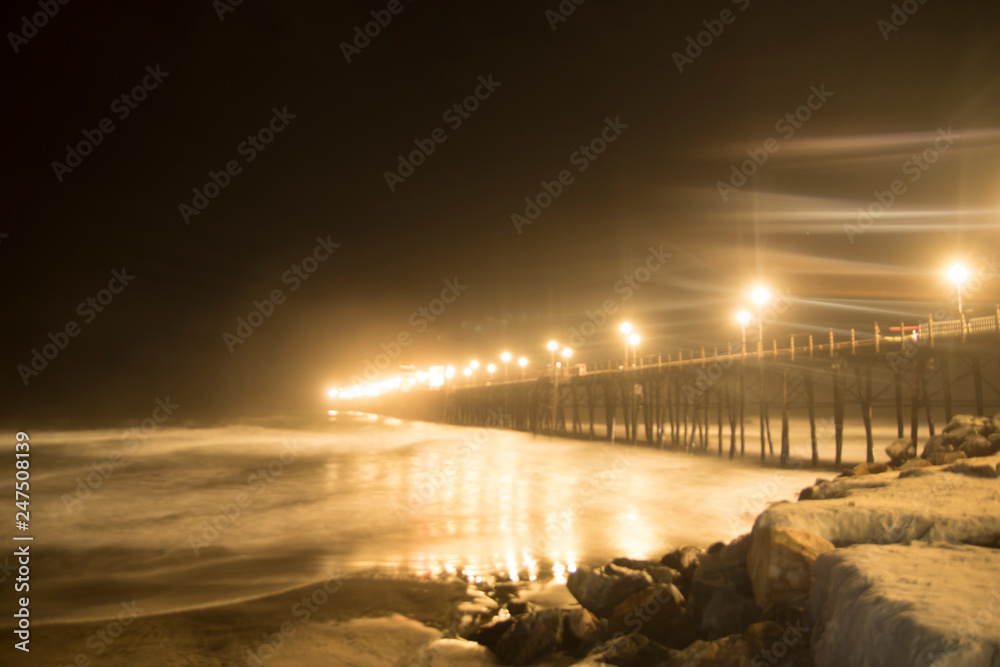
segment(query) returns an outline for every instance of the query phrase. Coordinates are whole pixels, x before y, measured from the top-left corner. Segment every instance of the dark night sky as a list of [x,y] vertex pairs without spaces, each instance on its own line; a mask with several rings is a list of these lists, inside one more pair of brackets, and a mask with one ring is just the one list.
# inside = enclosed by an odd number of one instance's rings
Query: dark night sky
[[[588,0],[553,31],[545,14],[559,2],[439,3],[401,0],[402,11],[347,64],[339,45],[386,3],[245,0],[221,21],[211,1],[68,3],[15,52],[6,37],[0,266],[5,292],[0,397],[3,420],[137,421],[168,395],[189,417],[273,412],[315,406],[325,386],[344,383],[402,331],[415,337],[399,362],[461,364],[508,349],[544,362],[547,339],[564,339],[608,298],[623,308],[577,352],[581,362],[621,356],[617,323],[628,316],[644,334],[643,353],[720,344],[739,336],[732,316],[758,278],[792,296],[772,335],[912,319],[947,305],[948,289],[940,270],[957,257],[976,269],[997,250],[1000,77],[1000,6],[995,2],[929,0],[885,39],[877,23],[893,14],[891,2],[808,2],[616,3]],[[275,288],[288,299],[232,354],[222,336]],[[565,168],[575,179],[537,220],[518,234],[510,218]],[[438,127],[448,138],[392,193],[382,175]],[[738,192],[723,201],[715,184],[773,136],[780,146]],[[177,209],[232,159],[243,169],[187,226]],[[116,128],[59,183],[51,165],[107,117]],[[898,178],[907,190],[852,244],[843,228]],[[17,369],[72,320],[81,329],[26,387]],[[661,245],[673,256],[625,304],[614,285]],[[281,277],[327,237],[341,246],[295,292]],[[455,278],[468,287],[423,334],[409,319]],[[726,9],[736,18],[680,73],[674,55]],[[570,154],[599,135],[608,117],[629,125],[582,174]],[[285,107],[295,117],[251,163],[237,147]],[[480,75],[502,84],[455,130],[441,114],[474,92]],[[90,321],[76,311],[123,267],[136,278]],[[111,104],[157,66],[169,74],[122,120]],[[775,123],[807,101],[812,87],[834,93],[788,139]],[[913,182],[906,164],[949,126],[959,137]],[[39,11],[36,2],[10,2],[2,10],[3,32],[22,31],[22,17]],[[972,308],[989,309],[998,299],[1000,280],[987,280],[969,297]]]

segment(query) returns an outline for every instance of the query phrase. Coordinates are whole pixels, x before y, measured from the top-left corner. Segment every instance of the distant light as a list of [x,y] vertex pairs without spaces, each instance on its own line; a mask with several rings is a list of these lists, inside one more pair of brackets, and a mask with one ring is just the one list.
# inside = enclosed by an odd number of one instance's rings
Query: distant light
[[760,286],[753,290],[752,297],[755,302],[759,304],[763,304],[770,300],[771,296],[769,290],[764,287]]
[[469,365],[471,369],[476,370],[474,369],[478,369],[480,363],[476,360],[472,360]]
[[640,341],[641,340],[639,335],[635,333],[634,333],[629,336],[628,341],[631,345],[637,345]]
[[332,398],[336,398],[337,397],[339,392],[336,388],[330,388],[327,393],[328,397]]
[[621,332],[626,335],[632,332],[633,326],[628,322],[624,322],[626,323],[621,324],[620,329]]
[[453,377],[455,373],[455,368],[452,366],[448,366],[445,371],[445,377],[449,379]]
[[562,355],[564,358],[568,359],[572,356],[573,352],[572,348],[563,348]]
[[548,342],[547,347],[550,351],[554,351],[558,348],[558,344],[556,341],[552,340]]
[[524,367],[528,364],[528,359],[525,357],[521,357],[518,361],[519,366]]
[[948,277],[955,285],[961,285],[965,283],[970,275],[968,271],[962,264],[956,264],[948,270]]
[[471,376],[472,372],[472,369],[470,368],[466,368],[463,370],[463,374],[467,377]]
[[506,363],[510,361],[512,357],[512,355],[508,352],[506,351],[502,353],[501,358],[504,363]]
[[741,325],[746,325],[751,321],[752,317],[749,312],[745,310],[741,310],[737,315],[737,319]]
[[496,368],[495,364],[490,364],[488,365],[487,370],[491,374],[495,372]]

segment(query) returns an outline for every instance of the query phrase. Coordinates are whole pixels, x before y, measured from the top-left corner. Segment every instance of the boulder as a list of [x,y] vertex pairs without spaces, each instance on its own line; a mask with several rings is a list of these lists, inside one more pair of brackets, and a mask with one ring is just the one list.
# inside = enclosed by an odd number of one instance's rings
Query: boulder
[[833,544],[824,538],[802,530],[774,527],[755,528],[748,556],[747,565],[752,582],[755,602],[761,609],[776,604],[783,605],[808,597],[811,584],[815,560],[820,554],[835,548]]
[[567,587],[571,594],[579,601],[581,605],[599,617],[607,617],[616,605],[633,593],[653,585],[653,581],[648,573],[609,565],[602,571],[594,569],[580,568],[575,572],[570,574],[567,580]]
[[885,448],[885,452],[889,458],[893,467],[898,467],[916,456],[916,448],[914,442],[908,438],[902,438],[896,440]]
[[959,450],[959,451],[950,452],[943,455],[942,464],[950,464],[960,460],[968,458],[968,455],[963,451]]
[[929,460],[935,455],[939,453],[945,453],[950,450],[946,445],[944,436],[939,434],[931,437],[926,441],[921,454],[921,458]]
[[663,665],[677,652],[661,645],[638,633],[618,637],[596,648],[588,654],[585,661],[578,664],[585,665],[608,664],[626,667],[637,665]]
[[750,626],[742,635],[733,635],[710,642],[697,641],[667,661],[664,667],[742,667],[762,665],[785,665],[802,664],[799,659],[808,653],[810,640],[810,628],[791,624],[783,625],[766,621]]
[[920,458],[914,458],[906,462],[897,469],[902,472],[918,468],[929,467],[932,465],[928,460]]
[[1000,413],[998,413],[992,417],[991,422],[994,432],[1000,432]]
[[990,443],[994,454],[1000,452],[1000,433],[995,432],[986,437]]
[[688,598],[687,613],[698,626],[702,625],[704,611],[712,597],[718,590],[730,590],[748,598],[753,598],[753,591],[747,567],[747,556],[750,546],[750,534],[735,539],[728,545],[717,550],[703,554],[699,560],[699,564],[693,575]]
[[881,462],[872,462],[868,463],[863,463],[859,464],[849,471],[845,471],[844,476],[860,476],[878,474],[886,472],[890,470],[888,464]]
[[631,595],[616,606],[609,618],[609,628],[614,633],[640,633],[670,648],[682,648],[697,638],[692,621],[685,614],[683,597],[677,588],[671,584],[656,584]]
[[560,649],[572,655],[580,655],[585,654],[597,645],[603,642],[605,638],[605,633],[600,620],[589,611],[582,608],[563,609],[563,624],[562,641]]
[[681,578],[681,573],[670,567],[661,564],[660,562],[647,560],[640,560],[625,558],[617,558],[612,561],[612,565],[634,570],[643,571],[648,573],[655,583],[673,583],[676,585]]
[[695,570],[698,566],[703,550],[694,546],[684,545],[663,556],[660,563],[679,572],[681,576],[680,583],[674,582],[686,596]]
[[562,642],[563,625],[561,609],[555,608],[530,613],[517,617],[496,643],[493,649],[503,662],[512,665],[525,665],[551,654],[558,649]]
[[472,630],[465,638],[472,641],[495,650],[496,645],[500,639],[513,624],[515,619],[508,617],[504,617],[496,616],[486,623]]
[[709,640],[714,640],[727,636],[741,633],[759,618],[761,611],[757,606],[752,598],[744,596],[732,590],[721,589],[714,592],[710,598],[704,610],[701,621],[701,629],[704,636]]
[[964,452],[970,457],[979,457],[988,456],[993,454],[993,445],[986,437],[979,435],[972,435],[964,440],[960,445],[959,449]]
[[961,414],[959,415],[954,415],[947,425],[944,428],[942,432],[946,434],[950,433],[962,428],[980,424],[980,419],[973,415],[965,414]]
[[975,425],[963,425],[949,432],[944,432],[943,435],[945,443],[952,446],[953,448],[958,446],[969,437],[977,434]]
[[537,610],[537,605],[529,601],[524,600],[520,598],[510,598],[505,605],[510,616],[517,616],[523,614],[532,612]]

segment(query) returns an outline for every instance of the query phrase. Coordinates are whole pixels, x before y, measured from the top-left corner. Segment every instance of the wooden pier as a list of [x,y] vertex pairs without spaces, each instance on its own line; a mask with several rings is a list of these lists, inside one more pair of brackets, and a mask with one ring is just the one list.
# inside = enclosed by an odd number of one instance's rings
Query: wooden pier
[[[627,442],[686,451],[717,451],[720,456],[734,457],[758,449],[762,460],[773,454],[776,440],[783,466],[790,458],[789,422],[792,411],[809,418],[813,466],[819,461],[818,419],[833,425],[835,465],[842,462],[845,422],[859,419],[867,435],[867,461],[874,461],[873,411],[894,413],[898,437],[921,441],[941,428],[933,419],[942,414],[946,422],[959,411],[987,415],[1000,409],[1000,306],[992,316],[907,325],[901,322],[882,328],[876,323],[869,331],[799,335],[767,346],[758,341],[751,353],[740,342],[722,351],[715,348],[644,359],[627,368],[609,362],[593,369],[558,369],[536,378],[445,388],[443,421],[454,424],[504,427],[533,433],[614,440],[617,425],[623,425]],[[751,434],[747,423],[757,427]]]

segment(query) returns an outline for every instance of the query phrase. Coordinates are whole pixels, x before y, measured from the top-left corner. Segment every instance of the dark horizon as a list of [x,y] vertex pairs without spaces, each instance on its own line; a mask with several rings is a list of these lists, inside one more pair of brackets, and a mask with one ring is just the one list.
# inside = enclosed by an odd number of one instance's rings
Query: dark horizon
[[[398,363],[457,365],[498,357],[503,348],[547,364],[546,340],[566,340],[611,299],[618,308],[576,351],[582,363],[621,359],[620,320],[629,319],[643,335],[642,354],[669,354],[740,339],[734,312],[751,306],[747,291],[759,282],[788,295],[789,306],[764,336],[917,322],[933,312],[955,313],[954,290],[941,272],[958,260],[984,279],[965,295],[967,311],[993,312],[1000,297],[995,275],[1000,89],[1000,8],[993,3],[850,3],[817,7],[738,0],[705,6],[621,7],[594,2],[440,8],[402,0],[327,5],[205,2],[62,4],[33,31],[23,22],[44,11],[38,1],[9,3],[2,12],[10,96],[3,142],[5,219],[0,227],[0,268],[13,296],[4,324],[3,420],[22,429],[45,423],[100,425],[136,423],[169,396],[183,420],[318,409],[328,386],[345,384],[404,334],[411,338]],[[63,347],[36,375],[21,371],[47,343]],[[264,315],[250,337],[237,325],[257,309]],[[424,313],[445,291],[452,299],[432,321]],[[377,27],[366,44],[356,31],[374,20]],[[94,144],[87,155],[68,154],[83,142]]]

